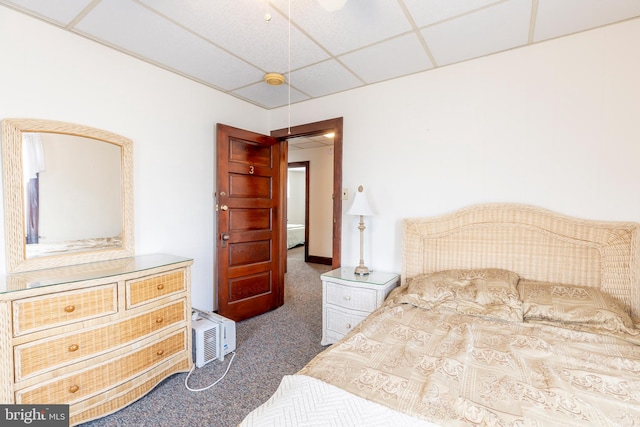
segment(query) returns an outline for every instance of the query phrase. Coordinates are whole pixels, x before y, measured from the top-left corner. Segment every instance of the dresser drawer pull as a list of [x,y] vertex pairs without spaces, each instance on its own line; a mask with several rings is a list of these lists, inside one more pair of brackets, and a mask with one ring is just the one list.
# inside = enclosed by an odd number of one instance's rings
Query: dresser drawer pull
[[75,393],[79,391],[80,387],[77,385],[73,385],[69,387],[68,391],[71,393]]
[[160,284],[158,284],[157,287],[158,290],[163,290],[164,288],[164,284],[162,283]]
[[345,325],[347,330],[350,330],[351,329],[351,325],[352,324],[348,323]]
[[69,305],[64,308],[64,310],[65,312],[70,313],[74,312],[76,308],[75,305]]
[[162,356],[164,354],[164,350],[159,350],[155,353],[159,356]]
[[348,300],[347,301],[351,300],[351,296],[347,295],[345,295],[344,298],[344,300]]
[[69,345],[68,350],[70,352],[74,352],[78,350],[79,349],[79,345],[75,344],[71,344],[73,345]]
[[164,323],[163,322],[163,318],[161,317],[157,317],[159,318],[156,318],[155,322],[158,324]]

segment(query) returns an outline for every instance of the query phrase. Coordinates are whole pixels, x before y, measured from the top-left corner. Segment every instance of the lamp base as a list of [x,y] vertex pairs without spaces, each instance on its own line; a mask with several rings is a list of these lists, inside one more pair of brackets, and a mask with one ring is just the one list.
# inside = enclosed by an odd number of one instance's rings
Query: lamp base
[[369,270],[366,266],[362,265],[360,265],[356,267],[354,273],[357,275],[367,275],[369,274]]

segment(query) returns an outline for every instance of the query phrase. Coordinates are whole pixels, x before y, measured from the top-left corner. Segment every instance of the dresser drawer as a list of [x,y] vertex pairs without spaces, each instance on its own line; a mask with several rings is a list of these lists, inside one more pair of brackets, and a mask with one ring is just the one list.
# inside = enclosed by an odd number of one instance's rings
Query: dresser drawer
[[337,334],[341,337],[345,335],[367,317],[368,313],[360,315],[356,313],[343,311],[334,309],[333,307],[328,306],[325,308],[326,312],[326,326],[327,332],[333,332]]
[[15,370],[16,382],[36,374],[81,360],[113,349],[175,324],[186,320],[186,301],[182,300],[168,306],[162,307],[145,314],[102,327],[81,332],[40,340],[30,343],[16,346],[14,350]]
[[148,302],[156,300],[170,294],[181,292],[186,290],[186,286],[184,270],[181,270],[145,277],[141,279],[126,281],[126,302],[127,308],[135,307]]
[[370,289],[353,287],[331,282],[326,282],[326,303],[350,309],[371,312],[377,308],[377,294],[375,290]]
[[[53,402],[61,404],[69,404],[77,402],[122,382],[132,379],[174,355],[187,350],[187,338],[185,330],[180,330],[166,338],[134,352],[85,370],[78,369],[78,373],[65,376],[51,382],[28,388],[16,392],[16,404],[45,404]],[[80,362],[86,364],[85,368],[90,368],[91,360]]]
[[14,320],[13,324],[15,336],[98,317],[115,313],[117,309],[117,285],[113,283],[75,291],[67,291],[41,296],[17,300],[12,303]]

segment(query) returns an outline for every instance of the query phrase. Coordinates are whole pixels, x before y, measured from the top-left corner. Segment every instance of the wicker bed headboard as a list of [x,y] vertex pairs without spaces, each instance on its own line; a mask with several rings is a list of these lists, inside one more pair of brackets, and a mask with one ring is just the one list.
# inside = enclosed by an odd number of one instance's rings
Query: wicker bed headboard
[[488,204],[469,207],[453,213],[431,218],[408,218],[403,221],[403,257],[402,278],[403,282],[419,274],[450,269],[502,268],[516,272],[522,278],[594,287],[601,289],[625,304],[635,322],[640,319],[639,224],[630,222],[611,222],[577,219],[532,206],[512,204]]

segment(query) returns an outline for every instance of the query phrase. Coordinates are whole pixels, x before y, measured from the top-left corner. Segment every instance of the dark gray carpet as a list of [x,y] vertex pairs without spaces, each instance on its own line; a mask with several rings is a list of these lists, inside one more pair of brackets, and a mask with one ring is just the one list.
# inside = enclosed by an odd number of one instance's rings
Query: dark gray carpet
[[[284,375],[295,373],[325,347],[320,346],[322,318],[322,296],[320,274],[330,270],[330,266],[304,263],[304,247],[289,250],[288,271],[285,277],[285,304],[278,309],[236,324],[237,344],[236,356],[226,377],[215,386],[205,391],[191,392],[184,387],[184,380],[187,374],[177,374],[165,380],[147,395],[136,402],[111,415],[83,424],[82,427],[131,426],[178,427],[234,427],[252,410],[268,399],[276,389]],[[227,354],[224,362],[215,361],[195,370],[189,379],[189,386],[194,389],[207,386],[222,376],[232,356]]]

